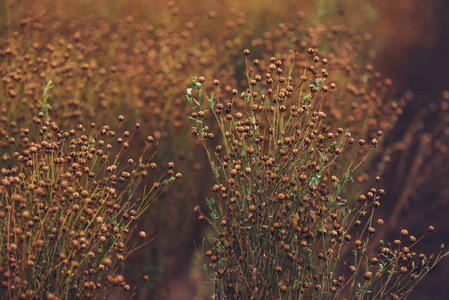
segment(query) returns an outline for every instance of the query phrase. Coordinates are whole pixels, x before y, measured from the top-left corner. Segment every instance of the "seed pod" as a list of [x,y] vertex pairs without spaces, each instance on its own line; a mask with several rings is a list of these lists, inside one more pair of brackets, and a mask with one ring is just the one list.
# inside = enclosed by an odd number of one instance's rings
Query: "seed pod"
[[370,280],[372,277],[372,272],[366,271],[368,272],[365,272],[363,276],[364,276],[365,280]]

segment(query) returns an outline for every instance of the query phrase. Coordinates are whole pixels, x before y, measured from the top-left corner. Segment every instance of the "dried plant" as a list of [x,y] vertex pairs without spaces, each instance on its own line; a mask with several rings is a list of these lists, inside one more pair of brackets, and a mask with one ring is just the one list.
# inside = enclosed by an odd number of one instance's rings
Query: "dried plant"
[[[162,166],[171,160],[185,176],[178,189],[169,189],[139,223],[149,236],[158,236],[158,241],[133,253],[125,266],[126,282],[137,286],[140,299],[168,297],[174,277],[185,279],[193,247],[192,240],[201,235],[194,223],[194,214],[187,214],[211,192],[198,186],[199,181],[205,186],[213,182],[207,170],[207,159],[198,157],[201,142],[189,140],[189,120],[184,117],[188,104],[183,98],[188,74],[201,74],[208,78],[215,76],[223,83],[218,87],[223,97],[232,97],[232,89],[247,90],[246,74],[264,74],[270,62],[255,60],[251,67],[238,54],[249,46],[259,57],[275,57],[285,65],[294,57],[303,63],[311,59],[306,52],[308,47],[313,47],[316,56],[327,58],[330,63],[314,70],[338,84],[331,100],[323,103],[327,125],[348,129],[353,136],[371,140],[380,128],[385,134],[392,128],[409,97],[394,101],[392,81],[377,73],[376,52],[385,48],[382,58],[398,52],[403,56],[404,48],[396,44],[395,38],[384,39],[384,26],[392,22],[384,15],[398,12],[388,1],[355,3],[347,0],[310,2],[287,0],[277,3],[258,1],[237,1],[213,2],[205,0],[160,2],[151,0],[119,1],[79,1],[68,0],[6,1],[0,4],[0,142],[3,158],[1,168],[11,169],[12,154],[8,138],[21,135],[22,128],[30,128],[29,138],[39,133],[33,122],[40,111],[44,113],[42,121],[57,124],[61,131],[68,132],[79,124],[106,124],[121,114],[127,116],[121,126],[131,129],[137,121],[143,125],[134,135],[133,145],[122,158],[125,164],[128,156],[136,158],[145,150],[147,133],[151,132],[160,155],[152,157],[152,162]],[[422,41],[424,20],[430,19],[429,5],[401,0],[399,7],[410,12],[419,11],[427,16],[419,21],[409,13],[401,14],[404,30],[397,30],[401,37],[407,37],[408,48]],[[385,164],[373,171],[370,155],[359,168],[355,181],[369,183],[369,174],[380,174]],[[334,167],[336,172],[342,173],[353,158],[351,151],[344,151]],[[360,185],[350,190],[351,197],[365,190],[368,185]],[[20,153],[29,148],[25,143],[14,143],[15,150]],[[146,182],[159,181],[158,175],[149,172]],[[359,157],[364,157],[369,147],[357,148]],[[53,81],[53,89],[44,90],[49,78]],[[210,122],[210,131],[218,132],[218,125]],[[213,82],[203,82],[203,88],[213,88]],[[234,109],[246,109],[237,100]],[[140,194],[144,192],[141,184],[134,193]],[[401,68],[395,58],[395,72]],[[143,284],[136,284],[142,277],[147,281]],[[41,98],[44,91],[48,101]]]
[[[5,137],[9,146],[3,156],[0,192],[0,224],[2,231],[0,238],[0,296],[10,299],[38,298],[42,299],[93,298],[98,299],[106,296],[117,285],[127,292],[132,288],[126,283],[120,270],[123,266],[123,262],[130,253],[148,243],[129,240],[135,227],[135,221],[140,218],[158,196],[166,190],[176,178],[182,178],[180,173],[174,173],[174,163],[169,163],[166,172],[155,182],[148,185],[147,174],[156,172],[157,165],[153,160],[153,155],[146,152],[152,148],[153,136],[147,136],[147,145],[140,157],[133,159],[129,151],[133,144],[132,140],[141,125],[137,123],[132,131],[125,130],[122,125],[124,117],[120,115],[115,127],[103,126],[99,128],[93,123],[88,126],[79,125],[75,128],[65,131],[49,119],[45,94],[51,86],[47,84],[42,105],[44,110],[33,120],[36,125],[17,130]],[[142,231],[137,234],[142,240],[146,240],[146,233]],[[147,187],[140,193],[138,187],[142,183]]]
[[[213,82],[218,88],[209,97],[203,89],[204,77],[192,78],[191,88],[187,89],[187,98],[193,110],[190,118],[196,123],[192,133],[198,137],[205,149],[217,182],[213,189],[217,196],[207,200],[209,214],[202,213],[198,207],[200,221],[206,219],[215,231],[214,237],[206,242],[211,248],[205,252],[208,257],[216,298],[278,299],[369,299],[406,298],[420,279],[446,255],[443,244],[439,253],[429,257],[413,252],[413,246],[423,239],[410,236],[407,230],[401,229],[401,238],[391,244],[381,241],[374,256],[368,252],[368,245],[384,220],[374,218],[374,211],[379,207],[385,191],[375,185],[352,201],[344,199],[342,193],[350,182],[355,172],[378,143],[376,137],[367,142],[363,139],[358,140],[359,147],[368,148],[363,156],[355,154],[350,162],[338,160],[342,154],[351,150],[356,142],[349,131],[328,126],[324,105],[336,87],[335,83],[327,82],[326,74],[315,70],[327,64],[327,59],[316,56],[315,50],[311,48],[306,66],[297,56],[285,62],[271,57],[264,74],[247,73],[248,88],[240,93],[234,89],[230,99],[220,94],[219,82],[216,78]],[[221,138],[217,143],[214,134],[206,124],[207,114],[214,114]],[[342,164],[346,164],[344,169],[335,167]],[[249,50],[244,50],[245,57],[249,55]],[[352,258],[347,252],[352,249]]]

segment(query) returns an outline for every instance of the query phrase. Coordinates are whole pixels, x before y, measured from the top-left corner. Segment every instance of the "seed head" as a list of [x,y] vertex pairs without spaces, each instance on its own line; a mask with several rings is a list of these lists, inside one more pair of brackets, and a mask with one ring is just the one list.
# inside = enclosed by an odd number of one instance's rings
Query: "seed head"
[[368,271],[366,272],[365,272],[363,276],[364,276],[365,280],[370,280],[372,277],[372,272]]

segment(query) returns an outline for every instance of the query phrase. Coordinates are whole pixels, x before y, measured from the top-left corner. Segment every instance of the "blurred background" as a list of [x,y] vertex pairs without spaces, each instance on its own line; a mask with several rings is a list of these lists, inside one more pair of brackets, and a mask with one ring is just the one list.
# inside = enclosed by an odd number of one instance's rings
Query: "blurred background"
[[[413,99],[405,108],[394,129],[389,134],[387,142],[393,146],[395,152],[391,157],[392,162],[386,170],[383,180],[389,195],[388,200],[383,207],[383,216],[390,214],[390,223],[408,229],[412,232],[422,232],[426,225],[432,224],[439,230],[426,238],[427,246],[435,248],[442,242],[447,243],[449,235],[449,224],[447,220],[448,206],[448,193],[449,174],[448,170],[449,156],[447,149],[449,145],[447,125],[449,121],[446,104],[449,97],[448,91],[449,80],[445,72],[449,65],[447,57],[449,50],[449,3],[445,1],[429,1],[423,8],[417,3],[403,1],[405,6],[395,12],[385,7],[387,22],[383,25],[386,33],[390,32],[393,39],[383,47],[379,55],[379,67],[396,81],[398,94],[409,92],[413,92]],[[448,290],[445,278],[449,271],[449,265],[446,261],[436,267],[417,287],[412,299],[446,299]],[[421,30],[416,30],[412,24],[420,23],[422,19]],[[391,237],[397,237],[397,230],[391,233]]]
[[[426,231],[428,224],[437,228],[416,251],[438,251],[441,242],[449,243],[448,201],[449,173],[449,78],[446,74],[449,62],[449,2],[442,0],[355,1],[351,0],[283,1],[190,1],[116,0],[112,1],[66,0],[9,1],[0,0],[0,69],[3,82],[0,96],[3,113],[19,127],[27,125],[41,108],[35,102],[50,77],[56,87],[51,91],[52,119],[66,125],[95,122],[101,124],[123,113],[130,125],[139,121],[142,125],[142,146],[145,137],[151,133],[159,145],[156,161],[161,165],[173,160],[184,178],[158,200],[139,224],[155,240],[130,256],[124,268],[127,281],[135,287],[135,299],[204,299],[206,295],[202,283],[205,279],[201,266],[203,229],[194,212],[195,205],[204,206],[205,197],[211,194],[213,180],[205,155],[191,134],[184,95],[190,76],[206,76],[206,89],[217,77],[224,92],[241,87],[245,68],[242,50],[251,49],[251,59],[266,59],[273,55],[281,57],[290,50],[305,51],[311,46],[333,58],[342,58],[341,66],[336,66],[340,93],[336,95],[351,105],[364,95],[364,91],[354,92],[361,77],[380,78],[389,83],[388,93],[375,95],[381,105],[395,107],[395,116],[386,121],[383,145],[364,171],[372,177],[380,174],[387,195],[379,212],[386,222],[382,233],[390,240],[395,239],[403,227],[418,236]],[[412,299],[446,299],[449,262],[443,261],[418,286]],[[21,91],[23,95],[20,101],[13,100],[8,90]],[[363,179],[350,188],[363,190]],[[375,120],[382,120],[382,110],[378,106]]]

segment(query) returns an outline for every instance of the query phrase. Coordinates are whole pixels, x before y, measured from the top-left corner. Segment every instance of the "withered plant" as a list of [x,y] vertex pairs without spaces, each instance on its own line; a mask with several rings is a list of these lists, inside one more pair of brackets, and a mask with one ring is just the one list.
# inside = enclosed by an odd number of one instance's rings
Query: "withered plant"
[[[203,144],[216,180],[213,190],[215,197],[207,199],[208,213],[203,213],[198,206],[199,220],[207,220],[214,230],[213,238],[205,238],[209,249],[204,253],[208,258],[215,299],[237,298],[249,299],[404,299],[410,294],[414,286],[446,255],[443,244],[438,254],[428,256],[413,252],[413,248],[426,234],[419,237],[411,236],[405,228],[400,231],[400,237],[392,243],[380,241],[374,254],[368,252],[368,245],[384,220],[374,218],[374,212],[380,205],[385,191],[376,184],[366,192],[353,199],[346,200],[343,195],[355,172],[363,163],[368,155],[378,144],[377,138],[356,140],[349,131],[340,127],[328,126],[326,113],[323,108],[337,85],[328,80],[327,72],[319,72],[328,62],[327,58],[317,56],[316,50],[309,48],[307,64],[296,56],[285,62],[271,57],[263,74],[247,71],[248,87],[242,91],[232,90],[229,97],[220,91],[220,80],[214,79],[215,92],[209,96],[203,88],[205,77],[193,77],[186,95],[192,109],[191,117],[195,125],[192,132]],[[208,115],[214,116],[220,132],[213,132],[207,124]],[[352,161],[339,161],[339,156],[352,151]],[[369,147],[362,156],[357,147]],[[249,49],[243,53],[248,58]],[[427,231],[435,230],[431,225]]]

